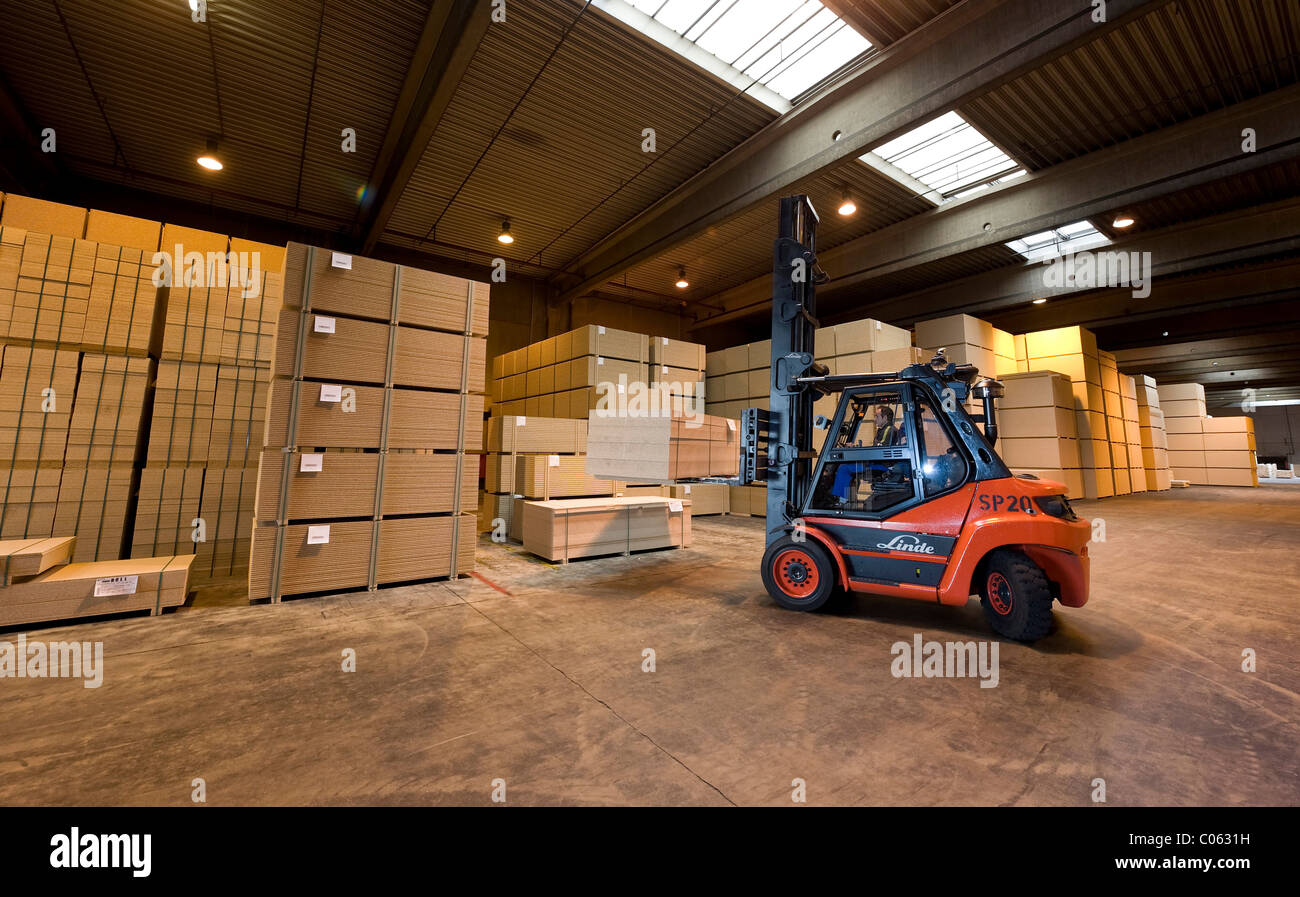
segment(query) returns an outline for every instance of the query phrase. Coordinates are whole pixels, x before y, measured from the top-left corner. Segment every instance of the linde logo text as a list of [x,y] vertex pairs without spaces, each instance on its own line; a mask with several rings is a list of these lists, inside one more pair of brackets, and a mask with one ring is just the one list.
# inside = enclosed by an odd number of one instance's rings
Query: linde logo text
[[15,642],[0,641],[0,678],[84,678],[84,688],[98,688],[103,682],[103,642],[52,642],[28,641],[26,634],[20,634]]
[[883,550],[932,555],[936,552],[933,546],[923,541],[919,537],[912,535],[897,535],[887,543],[881,542],[876,543],[876,547]]
[[130,868],[134,878],[148,877],[151,872],[151,835],[115,834],[81,834],[77,827],[73,827],[69,834],[55,834],[49,842],[53,849],[50,855],[51,868]]
[[891,673],[894,678],[980,678],[980,689],[997,687],[999,680],[999,642],[923,642],[921,634],[916,633],[911,643],[900,641],[891,645],[891,654],[895,656],[891,664]]

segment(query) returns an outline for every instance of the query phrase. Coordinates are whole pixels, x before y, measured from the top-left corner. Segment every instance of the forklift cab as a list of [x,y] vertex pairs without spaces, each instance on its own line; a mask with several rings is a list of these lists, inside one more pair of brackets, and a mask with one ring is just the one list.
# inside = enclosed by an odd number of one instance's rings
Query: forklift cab
[[880,520],[961,487],[967,480],[973,467],[936,405],[935,399],[913,383],[898,383],[854,388],[844,391],[814,475],[814,485],[802,514],[873,520]]

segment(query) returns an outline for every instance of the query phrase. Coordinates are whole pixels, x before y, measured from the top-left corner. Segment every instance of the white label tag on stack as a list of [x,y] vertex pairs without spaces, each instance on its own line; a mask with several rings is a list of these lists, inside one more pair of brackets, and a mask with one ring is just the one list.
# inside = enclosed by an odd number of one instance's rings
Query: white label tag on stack
[[668,346],[669,344],[669,339],[667,338],[661,338],[662,340],[662,345],[664,346]]
[[560,460],[559,455],[553,454],[548,456],[548,467],[556,467],[560,466]]
[[308,527],[307,540],[307,544],[328,544],[330,540],[330,525],[313,525]]
[[598,325],[598,335],[606,335],[606,328],[602,325]]
[[692,490],[692,488],[690,484],[685,484],[684,486],[684,490],[686,494],[690,494]]
[[100,578],[96,580],[93,593],[94,597],[104,597],[135,594],[138,586],[138,575],[129,575]]
[[736,427],[736,422],[732,419],[727,419],[728,426],[730,431],[735,431]]
[[605,362],[603,357],[599,356],[597,356],[597,366],[604,365]]
[[300,467],[300,472],[321,472],[323,469],[323,454],[319,453],[305,453],[301,456]]
[[319,401],[326,403],[340,402],[342,388],[340,384],[321,384]]
[[517,416],[516,419],[516,426],[526,426],[527,419],[526,416]]
[[346,270],[351,270],[352,266],[352,256],[342,253],[332,251],[331,262],[332,267],[338,268]]
[[321,333],[329,333],[331,334],[336,332],[336,318],[316,315],[318,316],[314,316],[313,326],[314,332]]
[[683,512],[683,505],[681,500],[673,500],[669,502],[669,508],[670,512]]

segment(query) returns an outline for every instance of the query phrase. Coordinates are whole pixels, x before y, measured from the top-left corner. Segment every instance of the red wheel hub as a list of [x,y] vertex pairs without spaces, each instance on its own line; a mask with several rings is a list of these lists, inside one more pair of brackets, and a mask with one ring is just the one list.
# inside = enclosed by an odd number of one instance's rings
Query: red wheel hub
[[817,566],[813,558],[804,549],[788,548],[777,554],[773,561],[772,572],[774,580],[785,593],[796,598],[806,598],[817,590],[819,582]]
[[1010,583],[1005,576],[998,572],[994,572],[989,575],[987,586],[987,592],[990,604],[998,614],[1003,615],[1010,613],[1013,602],[1013,595]]

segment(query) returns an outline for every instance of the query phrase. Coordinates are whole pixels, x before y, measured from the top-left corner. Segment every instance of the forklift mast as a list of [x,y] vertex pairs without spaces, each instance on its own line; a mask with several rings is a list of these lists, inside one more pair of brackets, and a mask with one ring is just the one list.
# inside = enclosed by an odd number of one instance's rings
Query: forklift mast
[[815,362],[814,344],[817,327],[815,286],[825,278],[816,263],[816,232],[819,218],[807,196],[799,195],[782,198],[774,257],[769,410],[747,408],[742,415],[743,474],[748,482],[765,480],[767,488],[767,544],[780,538],[803,504],[816,458],[812,448],[813,404],[825,392],[800,381],[805,376],[824,377],[829,369]]

